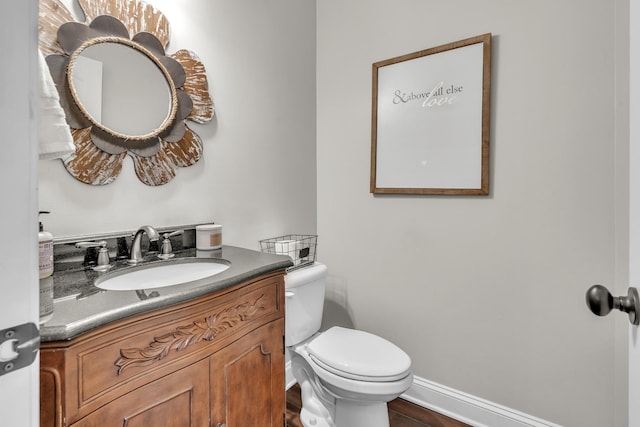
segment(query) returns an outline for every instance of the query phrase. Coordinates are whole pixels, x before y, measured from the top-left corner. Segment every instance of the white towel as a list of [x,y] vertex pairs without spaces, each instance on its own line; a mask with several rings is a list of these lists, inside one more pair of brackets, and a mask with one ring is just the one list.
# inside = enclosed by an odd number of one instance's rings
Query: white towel
[[75,153],[75,147],[69,127],[65,120],[65,114],[59,102],[59,96],[54,83],[45,59],[41,51],[39,50],[38,96],[39,100],[38,131],[39,155],[39,159],[44,160],[55,159],[59,158],[64,159]]

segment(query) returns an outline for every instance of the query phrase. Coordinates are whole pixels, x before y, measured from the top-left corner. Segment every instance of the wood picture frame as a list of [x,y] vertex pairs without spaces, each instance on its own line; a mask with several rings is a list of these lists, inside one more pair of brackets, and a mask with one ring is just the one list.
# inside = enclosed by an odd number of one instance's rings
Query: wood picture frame
[[372,127],[370,193],[377,194],[466,195],[489,195],[491,48],[491,33],[482,35],[374,63],[372,67]]

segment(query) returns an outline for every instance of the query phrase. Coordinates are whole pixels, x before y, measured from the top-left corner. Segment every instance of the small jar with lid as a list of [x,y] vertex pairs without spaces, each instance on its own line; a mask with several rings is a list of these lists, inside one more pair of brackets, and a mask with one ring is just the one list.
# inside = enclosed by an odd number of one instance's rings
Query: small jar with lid
[[218,224],[205,224],[196,226],[196,250],[211,250],[220,249],[222,246],[222,225]]

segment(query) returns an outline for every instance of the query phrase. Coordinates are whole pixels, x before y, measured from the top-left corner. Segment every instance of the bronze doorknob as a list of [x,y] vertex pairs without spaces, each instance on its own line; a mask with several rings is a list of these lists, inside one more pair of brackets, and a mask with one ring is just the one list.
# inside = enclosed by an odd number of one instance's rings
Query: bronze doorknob
[[627,296],[613,297],[606,287],[598,284],[590,287],[586,293],[586,301],[587,305],[592,312],[599,316],[605,316],[613,309],[617,309],[628,314],[630,322],[635,325],[640,325],[640,300],[637,289],[633,287],[629,287]]

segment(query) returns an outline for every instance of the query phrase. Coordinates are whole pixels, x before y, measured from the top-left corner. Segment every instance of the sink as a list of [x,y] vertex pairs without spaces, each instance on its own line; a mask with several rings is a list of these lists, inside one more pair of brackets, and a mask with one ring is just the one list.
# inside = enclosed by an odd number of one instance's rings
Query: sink
[[186,259],[153,263],[111,273],[96,280],[95,286],[102,289],[119,291],[162,288],[191,282],[214,276],[230,268],[230,262],[223,260],[209,261],[196,261],[192,259]]

